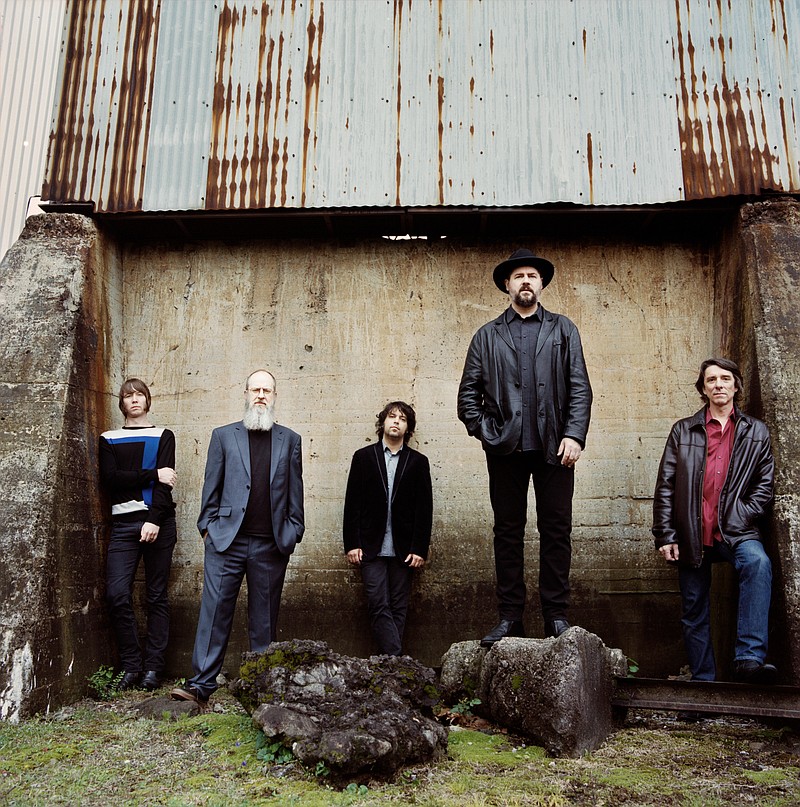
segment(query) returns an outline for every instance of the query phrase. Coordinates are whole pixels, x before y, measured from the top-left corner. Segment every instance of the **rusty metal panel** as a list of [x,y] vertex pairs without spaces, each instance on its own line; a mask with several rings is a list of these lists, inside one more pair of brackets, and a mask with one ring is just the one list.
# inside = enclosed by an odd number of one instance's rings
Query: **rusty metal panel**
[[58,84],[60,97],[49,141],[47,174],[42,192],[43,198],[63,202],[92,202],[97,210],[141,210],[142,190],[148,146],[153,70],[159,27],[160,0],[74,0],[68,7]]
[[98,211],[235,210],[282,208],[515,206],[562,202],[589,205],[647,204],[775,190],[800,192],[800,141],[796,114],[800,66],[791,44],[800,38],[800,8],[786,0],[563,0],[217,0],[74,0],[65,40],[61,102],[53,128],[45,191],[53,201],[92,201]]
[[47,136],[52,109],[55,78],[58,65],[58,47],[63,23],[65,0],[0,0],[0,212],[0,259],[24,227],[28,199],[40,193]]
[[799,136],[800,68],[797,45],[800,40],[800,5],[793,0],[754,0],[744,3],[728,0],[676,0],[676,52],[679,94],[678,116],[685,187],[684,197],[691,199],[738,194],[757,194],[764,190],[796,192],[800,189],[800,140]]

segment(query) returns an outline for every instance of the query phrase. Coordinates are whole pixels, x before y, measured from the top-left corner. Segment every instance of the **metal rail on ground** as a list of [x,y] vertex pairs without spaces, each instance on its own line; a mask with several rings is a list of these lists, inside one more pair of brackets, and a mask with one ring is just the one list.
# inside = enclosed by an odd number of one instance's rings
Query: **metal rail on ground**
[[800,687],[788,686],[758,686],[739,683],[672,680],[632,677],[628,678],[616,677],[612,706],[617,710],[638,709],[693,712],[702,714],[729,715],[757,718],[767,717],[800,720]]

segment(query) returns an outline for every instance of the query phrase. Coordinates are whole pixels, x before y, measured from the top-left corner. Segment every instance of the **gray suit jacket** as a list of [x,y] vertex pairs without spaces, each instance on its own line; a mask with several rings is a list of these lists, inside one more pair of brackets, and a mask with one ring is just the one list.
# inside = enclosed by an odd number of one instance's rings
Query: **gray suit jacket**
[[[217,552],[224,552],[230,545],[239,531],[245,512],[250,492],[250,458],[248,434],[242,421],[214,429],[212,433],[208,451],[200,514],[197,525],[202,535],[206,530]],[[283,554],[290,555],[304,535],[304,516],[301,437],[295,432],[276,423],[272,429],[272,443],[270,473],[270,492],[272,507],[272,524],[277,546]]]

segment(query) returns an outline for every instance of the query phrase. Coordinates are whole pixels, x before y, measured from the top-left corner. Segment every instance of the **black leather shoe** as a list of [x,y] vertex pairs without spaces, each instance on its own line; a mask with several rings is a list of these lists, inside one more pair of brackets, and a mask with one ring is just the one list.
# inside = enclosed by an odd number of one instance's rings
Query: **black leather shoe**
[[497,626],[484,637],[480,641],[480,647],[490,647],[495,643],[500,640],[507,637],[524,637],[524,629],[522,621],[501,620]]
[[557,637],[561,635],[571,627],[568,621],[564,618],[553,618],[555,619],[545,621],[545,637]]
[[142,673],[138,672],[125,672],[118,686],[118,691],[126,691],[138,688],[141,674]]
[[770,685],[775,683],[777,678],[777,670],[774,665],[766,663],[761,663],[752,659],[734,661],[734,679],[739,682],[751,684]]
[[150,670],[152,671],[146,671],[143,676],[140,685],[144,690],[151,691],[158,689],[161,684],[161,682],[158,672]]

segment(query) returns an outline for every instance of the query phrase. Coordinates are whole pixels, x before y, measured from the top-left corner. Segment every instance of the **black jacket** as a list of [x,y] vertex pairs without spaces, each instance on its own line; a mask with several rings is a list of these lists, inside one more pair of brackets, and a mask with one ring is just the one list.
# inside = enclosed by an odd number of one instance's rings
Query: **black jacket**
[[[363,549],[363,560],[373,560],[380,551],[385,533],[389,505],[386,466],[381,440],[355,452],[352,459],[346,490],[343,523],[344,552],[359,548]],[[411,553],[427,559],[432,529],[432,487],[428,457],[406,445],[400,453],[394,479],[391,507],[392,517],[392,534],[396,556],[402,561]]]
[[[692,416],[675,423],[668,438],[660,464],[654,497],[652,530],[657,548],[670,543],[679,543],[679,562],[696,567],[701,564],[703,555],[702,528],[702,507],[703,485],[707,454],[706,407]],[[765,513],[773,497],[774,465],[769,432],[764,423],[743,413],[736,408],[734,442],[727,478],[720,495],[719,508],[719,525],[723,540],[731,546],[745,540],[761,540],[758,522]]]
[[[517,355],[505,313],[476,331],[469,347],[458,393],[458,417],[465,425],[469,434],[479,439],[486,453],[510,454],[519,446],[522,430],[522,409],[521,380]],[[536,416],[547,463],[559,464],[558,448],[563,437],[571,437],[584,448],[590,420],[592,394],[578,330],[567,317],[549,312],[542,308],[542,323],[536,347],[535,377],[538,388],[539,411]]]

